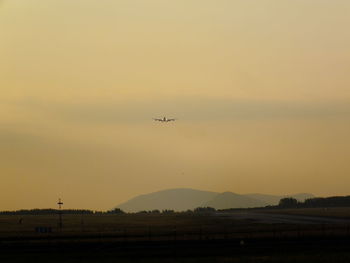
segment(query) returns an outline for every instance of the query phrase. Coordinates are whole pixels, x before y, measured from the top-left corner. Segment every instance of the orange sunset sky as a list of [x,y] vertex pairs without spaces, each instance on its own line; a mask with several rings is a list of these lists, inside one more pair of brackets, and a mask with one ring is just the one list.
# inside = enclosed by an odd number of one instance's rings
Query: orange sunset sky
[[[309,192],[318,196],[349,195],[350,176],[350,0],[73,0],[2,0],[0,7],[0,210],[55,207],[60,196],[65,203],[65,208],[109,209],[137,195],[169,188],[185,187],[220,192],[282,194]],[[154,122],[151,118],[164,116],[178,118],[177,122],[165,124]]]

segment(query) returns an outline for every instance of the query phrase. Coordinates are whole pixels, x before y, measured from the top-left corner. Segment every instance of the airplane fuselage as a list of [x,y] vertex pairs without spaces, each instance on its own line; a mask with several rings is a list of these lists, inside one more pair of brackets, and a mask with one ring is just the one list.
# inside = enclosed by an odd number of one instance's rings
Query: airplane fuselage
[[177,120],[175,119],[169,119],[166,117],[162,117],[164,118],[158,118],[160,119],[154,118],[155,121],[164,122],[169,122]]

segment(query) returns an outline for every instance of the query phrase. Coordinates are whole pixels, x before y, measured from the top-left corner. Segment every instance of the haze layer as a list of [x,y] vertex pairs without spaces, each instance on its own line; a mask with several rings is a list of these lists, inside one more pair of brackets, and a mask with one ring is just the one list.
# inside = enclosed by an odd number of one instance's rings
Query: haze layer
[[[311,192],[316,195],[330,195],[349,194],[350,176],[350,105],[350,30],[350,2],[346,0],[263,0],[170,0],[6,0],[0,2],[0,201],[0,209],[11,209],[41,207],[54,207],[58,197],[64,198],[66,208],[107,209],[134,196],[167,188],[186,187],[221,192],[286,194],[301,192]],[[165,125],[153,122],[152,117],[178,117],[178,122]]]

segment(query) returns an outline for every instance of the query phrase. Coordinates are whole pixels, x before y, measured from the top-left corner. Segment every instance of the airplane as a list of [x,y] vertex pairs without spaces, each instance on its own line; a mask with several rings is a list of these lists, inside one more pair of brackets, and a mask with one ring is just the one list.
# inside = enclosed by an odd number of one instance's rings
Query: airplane
[[169,119],[165,117],[163,118],[154,118],[155,121],[166,122],[174,121],[177,119]]

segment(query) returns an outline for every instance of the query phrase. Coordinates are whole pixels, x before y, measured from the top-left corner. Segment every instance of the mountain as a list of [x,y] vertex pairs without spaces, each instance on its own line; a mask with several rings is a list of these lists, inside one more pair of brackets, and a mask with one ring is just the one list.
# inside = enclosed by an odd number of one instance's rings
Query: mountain
[[200,206],[204,203],[210,200],[218,194],[214,192],[196,190],[192,189],[181,188],[179,189],[171,189],[143,195],[138,196],[128,201],[117,206],[119,208],[127,212],[135,212],[145,210],[156,210],[154,209],[162,210],[169,209],[177,211],[184,211],[189,209],[193,209]]
[[306,199],[313,198],[314,196],[314,195],[306,193],[303,193],[291,195],[283,195],[279,196],[273,195],[259,194],[255,193],[257,194],[244,194],[244,196],[260,200],[268,204],[269,205],[277,205],[282,198],[291,197],[296,199],[299,201],[305,201]]
[[141,195],[131,199],[128,201],[117,206],[117,207],[127,212],[136,212],[146,210],[148,211],[153,210],[166,210],[185,211],[189,209],[193,209],[199,207],[212,207],[218,209],[238,208],[259,207],[270,205],[277,205],[280,199],[287,197],[292,197],[302,201],[308,198],[312,198],[314,196],[310,194],[285,195],[281,196],[258,194],[243,194],[243,195],[230,192],[218,193],[214,192],[183,188],[177,189],[170,189],[148,194]]
[[243,195],[236,194],[231,192],[225,192],[215,196],[212,200],[203,204],[204,207],[212,207],[218,209],[239,208],[240,208],[263,207],[268,205],[268,203],[261,200],[250,197]]

